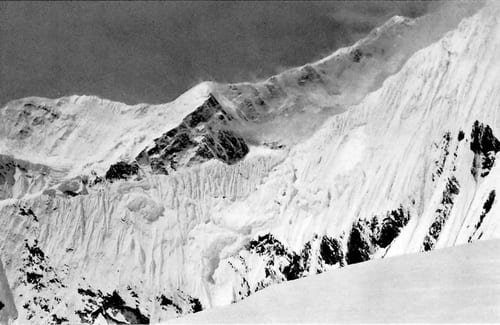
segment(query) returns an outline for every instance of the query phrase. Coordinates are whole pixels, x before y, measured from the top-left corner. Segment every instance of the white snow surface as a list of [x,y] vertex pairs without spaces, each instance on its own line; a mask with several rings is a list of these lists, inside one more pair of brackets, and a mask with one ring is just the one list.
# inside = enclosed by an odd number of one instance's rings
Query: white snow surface
[[2,263],[0,259],[0,324],[7,324],[17,318],[17,311],[14,302],[14,298],[8,282]]
[[500,266],[500,240],[491,240],[418,254],[412,254],[351,265],[344,268],[277,285],[263,290],[238,303],[228,306],[215,308],[167,322],[174,324],[191,324],[292,323],[494,323],[500,322],[500,274],[498,270]]
[[[323,60],[288,71],[261,82],[229,85],[208,82],[198,85],[173,102],[163,105],[126,105],[88,96],[74,96],[57,99],[29,98],[12,101],[0,110],[0,154],[11,156],[17,163],[11,178],[1,174],[0,229],[0,251],[15,298],[19,314],[18,322],[45,322],[55,315],[76,323],[82,320],[74,311],[87,309],[88,316],[99,307],[84,301],[81,292],[87,289],[105,294],[117,291],[128,306],[136,307],[154,323],[194,311],[191,298],[197,298],[204,309],[233,303],[267,286],[284,281],[285,256],[270,256],[249,251],[248,243],[270,233],[288,250],[299,254],[310,243],[310,266],[301,276],[339,267],[341,263],[325,264],[319,257],[321,236],[337,239],[344,256],[349,250],[349,238],[355,222],[385,216],[401,207],[410,218],[391,244],[369,252],[372,258],[420,252],[432,226],[440,217],[445,216],[433,249],[500,237],[500,205],[497,197],[486,210],[485,203],[494,191],[499,194],[500,170],[498,161],[492,165],[487,176],[476,177],[470,172],[476,158],[470,148],[472,126],[476,120],[490,127],[493,135],[500,138],[500,5],[492,0],[477,12],[459,1],[455,9],[415,19],[396,17],[349,48],[341,49]],[[175,127],[207,99],[212,93],[233,119],[231,126],[249,143],[250,153],[233,165],[214,160],[183,167],[168,175],[143,172],[140,178],[102,183],[86,188],[83,178],[103,175],[112,163],[132,160],[155,139]],[[109,309],[98,313],[97,321],[109,316],[118,321],[126,316]],[[41,274],[40,285],[26,281],[26,270]],[[451,195],[448,187],[456,181],[459,192]],[[52,190],[57,187],[79,195],[67,195]],[[162,294],[173,302],[162,304]],[[30,250],[39,255],[32,263]],[[265,143],[283,144],[274,149]]]

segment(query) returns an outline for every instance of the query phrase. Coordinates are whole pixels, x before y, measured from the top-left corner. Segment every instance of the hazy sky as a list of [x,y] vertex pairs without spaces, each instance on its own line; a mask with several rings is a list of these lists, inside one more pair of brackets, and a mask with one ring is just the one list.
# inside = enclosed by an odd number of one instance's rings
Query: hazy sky
[[135,2],[4,2],[0,3],[0,102],[27,96],[59,97],[74,94],[91,94],[128,103],[148,102],[157,103],[170,101],[201,80],[233,82],[267,77],[288,67],[300,65],[325,55],[360,38],[393,15],[419,16],[437,4],[428,2],[391,2],[377,1],[335,2]]

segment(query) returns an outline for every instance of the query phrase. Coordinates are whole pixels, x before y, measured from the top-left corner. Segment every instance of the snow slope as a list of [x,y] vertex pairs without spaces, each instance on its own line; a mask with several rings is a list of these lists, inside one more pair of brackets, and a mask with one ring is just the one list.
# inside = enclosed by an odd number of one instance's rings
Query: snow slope
[[347,266],[344,268],[277,285],[263,290],[238,303],[229,306],[216,308],[176,319],[167,323],[186,324],[263,323],[437,323],[500,323],[500,276],[498,272],[500,265],[500,240],[491,240],[418,254],[411,254]]
[[340,50],[323,60],[290,70],[261,82],[225,85],[209,82],[200,84],[170,104],[129,106],[83,95],[56,99],[28,98],[11,102],[0,110],[0,251],[15,297],[20,322],[93,322],[97,320],[134,323],[156,322],[238,301],[268,286],[368,260],[500,237],[498,193],[500,170],[496,161],[500,147],[500,84],[499,80],[500,8],[494,0],[479,10],[474,3],[460,3],[452,10],[411,20],[397,16],[351,47]]
[[17,318],[17,311],[14,302],[14,298],[9,285],[2,262],[0,260],[0,324],[6,324],[12,321]]

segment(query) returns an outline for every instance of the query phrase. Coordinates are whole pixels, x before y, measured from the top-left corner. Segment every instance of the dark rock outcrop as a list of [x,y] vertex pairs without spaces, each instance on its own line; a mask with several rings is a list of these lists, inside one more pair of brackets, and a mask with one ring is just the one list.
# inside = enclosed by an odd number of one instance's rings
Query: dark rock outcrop
[[127,305],[121,296],[116,290],[109,294],[104,294],[99,290],[78,288],[78,292],[82,297],[85,302],[85,309],[75,311],[75,314],[79,316],[82,323],[93,323],[99,315],[102,315],[108,322],[121,324],[122,322],[120,318],[124,319],[129,324],[149,324],[149,317],[143,314],[137,306],[133,307]]
[[38,222],[39,220],[38,218],[31,208],[27,207],[20,206],[19,209],[19,213],[21,216],[25,216],[31,218],[33,221]]
[[310,65],[306,65],[300,69],[300,74],[298,78],[297,82],[299,86],[304,86],[308,84],[321,82],[322,80],[320,74]]
[[354,223],[348,238],[347,245],[346,260],[347,264],[353,264],[363,262],[369,260],[373,254],[379,249],[385,249],[398,237],[403,227],[405,227],[410,219],[410,214],[401,206],[397,209],[388,211],[384,217],[375,216],[370,220],[359,220]]
[[434,161],[435,169],[433,173],[432,174],[432,181],[436,180],[440,177],[444,170],[445,165],[449,155],[450,143],[452,137],[450,132],[446,132],[443,136],[441,141],[439,145],[438,144],[434,144],[439,151],[440,155],[438,159]]
[[469,236],[468,242],[472,242],[473,237],[474,237],[481,226],[485,218],[490,211],[495,201],[496,195],[496,194],[495,190],[492,190],[489,194],[488,198],[486,200],[483,205],[482,211],[478,221],[474,227],[474,231],[470,237]]
[[244,158],[249,151],[248,147],[244,139],[236,134],[228,123],[235,118],[226,112],[214,96],[210,95],[208,99],[203,104],[190,114],[185,117],[179,126],[170,130],[155,140],[152,147],[145,149],[135,158],[139,165],[150,166],[153,173],[168,174],[181,166],[189,166],[195,163],[200,163],[212,159],[217,159],[228,164],[232,164]]
[[459,184],[456,178],[453,175],[448,181],[443,192],[442,199],[440,205],[436,211],[436,216],[434,221],[431,225],[429,229],[428,233],[425,237],[422,246],[422,251],[429,251],[433,249],[435,244],[437,241],[445,224],[448,219],[454,204],[455,197],[460,193]]
[[194,313],[204,310],[200,300],[187,294],[180,290],[176,291],[174,294],[175,298],[173,297],[168,297],[163,294],[156,297],[156,300],[159,304],[162,310],[167,311],[172,310],[176,315],[180,316],[186,314]]
[[349,54],[351,54],[351,58],[353,62],[359,63],[360,62],[363,55],[362,51],[360,49],[356,49]]
[[373,237],[376,244],[380,247],[385,248],[389,246],[399,235],[402,229],[408,222],[410,217],[409,213],[401,207],[387,213],[386,217],[380,221],[374,217],[373,221],[374,225],[371,226],[375,228]]
[[[264,258],[265,262],[265,278],[257,286],[256,290],[260,290],[272,283],[293,280],[303,277],[311,273],[315,274],[323,272],[329,266],[337,265],[340,267],[344,266],[344,255],[341,241],[325,235],[320,237],[316,235],[309,241],[305,243],[301,251],[298,253],[290,249],[268,232],[268,234],[261,235],[256,239],[252,240],[243,248],[251,253],[257,254]],[[246,286],[242,284],[242,288],[249,285],[246,282]],[[314,262],[315,268],[311,268]]]
[[122,179],[127,179],[134,175],[138,175],[139,167],[135,162],[131,163],[120,161],[110,166],[108,170],[105,175],[105,179],[112,182],[112,181]]
[[373,251],[370,238],[365,234],[369,233],[369,224],[364,220],[358,220],[353,226],[351,230],[347,244],[346,260],[347,264],[354,264],[366,261],[370,259],[370,256]]
[[476,120],[472,127],[470,148],[474,153],[473,165],[470,171],[476,180],[480,177],[486,177],[495,163],[496,155],[500,150],[500,142],[493,134],[491,127]]
[[266,264],[265,268],[266,280],[267,283],[274,282],[278,282],[292,280],[296,279],[302,276],[304,270],[303,266],[303,262],[301,258],[298,254],[286,247],[270,233],[258,236],[258,238],[250,241],[245,247],[246,250],[264,257]]
[[344,255],[342,249],[341,242],[333,238],[327,236],[323,236],[321,240],[320,247],[320,257],[323,262],[328,265],[332,265],[339,264],[340,267],[344,266]]
[[162,309],[167,310],[170,308],[173,308],[176,314],[180,315],[181,313],[182,315],[182,310],[173,300],[168,298],[164,295],[160,295],[162,296],[156,297],[156,299],[162,308]]

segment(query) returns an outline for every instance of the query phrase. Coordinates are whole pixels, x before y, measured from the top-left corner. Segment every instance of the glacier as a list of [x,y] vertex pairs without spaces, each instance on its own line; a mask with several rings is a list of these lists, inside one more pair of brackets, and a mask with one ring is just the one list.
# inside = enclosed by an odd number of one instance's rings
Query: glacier
[[260,82],[231,84],[204,81],[169,104],[131,106],[91,96],[72,96],[55,99],[32,97],[11,101],[0,110],[0,253],[17,309],[16,323],[110,322],[156,323],[209,308],[231,304],[269,286],[374,259],[432,250],[500,237],[497,196],[500,172],[496,158],[500,148],[500,58],[500,6],[492,0],[485,4],[468,2],[414,19],[394,17],[355,44],[318,61],[282,73]]

